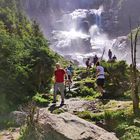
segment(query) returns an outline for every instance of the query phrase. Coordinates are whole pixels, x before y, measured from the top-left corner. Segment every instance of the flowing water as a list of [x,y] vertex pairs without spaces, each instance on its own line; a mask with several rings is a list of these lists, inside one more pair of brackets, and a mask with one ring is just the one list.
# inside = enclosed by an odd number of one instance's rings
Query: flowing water
[[[25,5],[27,13],[28,13],[29,17],[37,19],[42,28],[45,35],[50,42],[50,47],[58,53],[62,55],[66,58],[73,61],[78,62],[81,66],[88,57],[92,58],[96,53],[98,57],[103,57],[103,59],[108,59],[108,50],[111,49],[118,59],[126,59],[129,54],[126,48],[128,42],[126,37],[120,38],[115,39],[108,37],[108,34],[104,32],[104,20],[103,16],[104,12],[104,6],[98,2],[100,1],[95,0],[43,0],[37,1],[39,0],[34,0],[34,4],[31,0],[26,0],[22,3]],[[103,56],[103,52],[105,52]]]
[[57,52],[65,57],[79,62],[79,64],[83,65],[86,58],[90,57],[91,59],[96,53],[98,57],[102,57],[104,50],[105,52],[103,58],[104,59],[108,59],[108,55],[107,54],[109,49],[110,49],[114,50],[113,54],[114,53],[120,58],[121,55],[117,55],[119,54],[111,47],[114,47],[120,45],[120,50],[122,46],[122,45],[125,41],[120,44],[120,42],[115,39],[109,39],[108,35],[103,31],[102,26],[102,12],[104,11],[103,6],[100,6],[99,9],[76,9],[70,13],[64,14],[61,20],[61,24],[63,25],[63,30],[53,30],[52,33],[52,38],[51,43],[52,41],[52,45],[51,47]]

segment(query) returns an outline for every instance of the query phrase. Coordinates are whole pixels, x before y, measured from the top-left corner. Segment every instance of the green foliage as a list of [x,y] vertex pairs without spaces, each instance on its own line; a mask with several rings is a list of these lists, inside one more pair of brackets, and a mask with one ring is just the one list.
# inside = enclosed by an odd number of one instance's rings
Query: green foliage
[[126,63],[125,61],[122,61],[110,63],[109,62],[107,63],[103,61],[103,62],[100,64],[104,67],[107,74],[105,75],[106,79],[105,86],[106,90],[110,93],[108,93],[110,97],[119,97],[123,96],[124,92],[125,92],[130,89],[130,69]]
[[121,140],[140,140],[140,128],[135,126],[129,126],[131,127],[126,127],[125,130],[126,130],[124,134],[120,139]]
[[83,97],[86,98],[84,97],[88,98],[92,97],[92,99],[98,96],[98,93],[97,92],[92,89],[94,88],[88,88],[90,87],[80,85],[80,87],[76,89],[76,93],[74,92],[71,93],[74,94],[75,98],[77,96]]
[[65,112],[62,108],[58,108],[56,109],[51,113],[56,114],[60,114]]
[[[53,97],[48,95],[49,96],[45,95],[43,95],[38,93],[33,97],[33,101],[35,101],[37,105],[43,107],[41,106],[45,107],[48,106],[48,105],[51,101],[52,103]],[[45,98],[42,97],[45,96]]]
[[116,112],[112,111],[105,111],[105,112],[104,116],[105,120],[110,120],[121,119],[119,120],[125,119],[124,111],[122,110],[118,111],[114,111]]
[[0,103],[0,113],[5,112],[6,109],[13,104],[18,104],[24,101],[30,100],[32,96],[34,96],[37,91],[40,91],[40,86],[44,86],[45,91],[50,90],[54,67],[54,65],[57,59],[56,54],[51,51],[48,47],[47,40],[43,36],[43,35],[40,31],[38,24],[36,22],[30,23],[17,7],[18,1],[14,0],[0,0],[0,33],[1,31],[0,38],[0,93],[3,97],[3,102]]
[[125,129],[129,127],[129,126],[128,122],[124,122],[119,124],[118,125],[115,129],[115,131],[118,137],[120,137],[124,135],[125,131]]
[[[102,61],[101,64],[105,69],[105,90],[107,91],[108,97],[113,98],[124,97],[128,95],[124,94],[126,95],[123,94],[129,90],[130,90],[130,68],[126,63],[125,61],[111,62]],[[77,81],[75,84],[75,88],[78,87],[80,87],[80,91],[79,92],[83,91],[83,87],[85,86],[89,88],[92,88],[95,92],[96,90],[96,73],[95,75],[96,71],[94,66],[93,68],[89,70],[89,72],[82,68],[77,69],[76,73]],[[127,98],[130,98],[130,94],[129,94]],[[88,93],[88,90],[87,91]]]
[[40,130],[36,125],[36,128],[35,128],[28,126],[23,126],[21,129],[20,133],[20,137],[19,140],[36,140],[43,139],[44,136],[43,135],[41,132],[41,128]]
[[14,121],[10,120],[9,117],[10,116],[5,115],[1,115],[0,118],[0,130],[3,129],[7,129],[12,127],[16,127],[17,126]]
[[90,96],[94,95],[94,92],[92,88],[89,88],[85,86],[81,89],[80,90],[80,95],[81,97]]
[[95,123],[100,126],[101,126],[107,130],[113,132],[115,132],[117,136],[118,137],[122,140],[135,139],[139,139],[140,130],[139,125],[140,124],[138,120],[139,120],[139,116],[137,119],[137,123],[136,124],[136,119],[134,115],[132,114],[132,110],[129,109],[125,110],[118,110],[114,111],[112,107],[112,110],[107,110],[103,112],[95,113],[93,113],[89,111],[78,112],[76,113],[79,117]]
[[6,111],[10,110],[8,104],[7,105],[6,95],[5,94],[1,94],[0,103],[0,113],[5,112],[6,114]]
[[81,96],[79,97],[83,97],[85,98],[86,96],[86,99],[92,99],[98,96],[97,92],[95,91],[96,87],[95,81],[96,83],[95,79],[92,78],[87,76],[87,74],[85,78],[83,78],[83,73],[85,73],[85,70],[81,68],[80,70],[80,68],[76,70],[76,75],[75,73],[74,79],[75,77],[78,78],[74,80],[76,80],[73,86],[74,90],[75,91],[71,91],[73,92],[69,94],[72,94],[72,97]]
[[81,118],[91,121],[97,122],[103,120],[104,118],[104,114],[102,113],[92,113],[89,111],[84,111],[82,112],[78,112],[77,115]]
[[35,140],[42,139],[43,137],[43,133],[41,127],[38,122],[39,120],[39,111],[34,101],[30,102],[24,106],[23,105],[23,109],[27,114],[27,120],[25,125],[21,127],[20,136],[19,140]]
[[88,120],[93,120],[91,119],[92,117],[92,113],[88,111],[81,111],[83,112],[78,112],[77,116],[78,114],[78,117]]

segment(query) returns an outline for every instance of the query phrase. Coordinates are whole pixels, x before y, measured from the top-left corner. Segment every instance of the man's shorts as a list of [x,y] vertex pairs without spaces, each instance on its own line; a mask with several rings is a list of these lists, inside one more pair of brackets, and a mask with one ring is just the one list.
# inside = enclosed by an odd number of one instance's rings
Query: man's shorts
[[96,83],[98,84],[96,85],[103,87],[104,86],[104,82],[105,80],[100,78],[98,79],[97,79]]

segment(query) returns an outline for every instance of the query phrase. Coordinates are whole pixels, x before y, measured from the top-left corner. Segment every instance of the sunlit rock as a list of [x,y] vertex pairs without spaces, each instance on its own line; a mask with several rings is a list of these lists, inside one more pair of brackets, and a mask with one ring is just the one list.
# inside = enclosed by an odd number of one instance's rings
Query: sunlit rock
[[44,131],[46,135],[46,138],[50,140],[87,140],[118,140],[115,136],[114,134],[110,133],[103,129],[97,126],[92,123],[86,121],[68,113],[63,113],[59,115],[50,114],[46,112],[42,109],[40,112],[41,115],[39,120],[40,120],[39,122]]

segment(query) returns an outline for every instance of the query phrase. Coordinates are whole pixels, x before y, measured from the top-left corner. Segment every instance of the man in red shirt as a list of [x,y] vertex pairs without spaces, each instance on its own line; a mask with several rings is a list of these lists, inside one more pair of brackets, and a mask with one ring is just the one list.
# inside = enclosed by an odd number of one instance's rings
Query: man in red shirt
[[64,78],[66,73],[64,69],[61,68],[59,63],[56,64],[56,69],[54,73],[55,77],[54,92],[54,99],[53,103],[56,103],[56,98],[57,90],[59,90],[61,94],[61,105],[64,105],[64,89],[65,91]]

